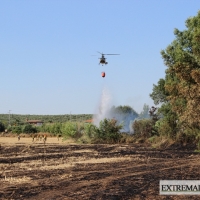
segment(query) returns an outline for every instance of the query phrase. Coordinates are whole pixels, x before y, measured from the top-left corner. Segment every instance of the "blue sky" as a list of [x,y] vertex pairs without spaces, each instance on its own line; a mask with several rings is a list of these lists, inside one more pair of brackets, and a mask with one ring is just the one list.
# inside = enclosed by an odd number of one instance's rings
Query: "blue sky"
[[[34,0],[30,1],[20,0],[1,0],[0,5],[0,88],[1,94],[0,113],[8,113],[9,109],[13,114],[70,114],[93,114],[98,104],[103,88],[109,89],[113,99],[113,105],[128,105],[140,113],[145,103],[152,107],[153,103],[149,95],[152,91],[153,85],[157,83],[159,79],[164,77],[166,68],[159,52],[166,48],[174,39],[173,29],[185,30],[185,19],[197,15],[200,5],[199,0],[168,0],[163,1],[153,0],[73,0]],[[108,65],[104,66],[99,65],[99,55],[97,51],[105,53],[118,53],[120,56],[107,56]],[[102,70],[106,72],[106,76],[103,80],[101,74]]]

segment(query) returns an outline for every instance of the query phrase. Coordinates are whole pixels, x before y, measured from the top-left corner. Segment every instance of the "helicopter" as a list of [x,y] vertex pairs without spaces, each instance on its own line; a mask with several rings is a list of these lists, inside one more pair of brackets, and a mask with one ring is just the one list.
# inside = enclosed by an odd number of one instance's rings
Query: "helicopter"
[[104,63],[105,65],[109,63],[107,62],[105,56],[103,55],[121,55],[119,54],[104,54],[97,51],[97,52],[101,54],[102,56],[103,57],[99,58],[100,60],[99,64],[102,64],[102,67]]

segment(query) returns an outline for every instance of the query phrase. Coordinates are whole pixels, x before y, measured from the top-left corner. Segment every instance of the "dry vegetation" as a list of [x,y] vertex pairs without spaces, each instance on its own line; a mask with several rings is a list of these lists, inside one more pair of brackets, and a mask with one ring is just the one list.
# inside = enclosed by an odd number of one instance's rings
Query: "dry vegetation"
[[[200,158],[199,153],[195,153],[193,149],[183,149],[177,146],[166,149],[158,150],[136,144],[125,144],[105,145],[101,144],[89,145],[81,145],[69,143],[64,143],[56,138],[48,138],[45,146],[42,141],[32,143],[32,138],[21,138],[20,142],[16,138],[4,137],[0,137],[1,148],[0,153],[0,199],[49,199],[53,200],[74,199],[164,199],[180,199],[180,196],[159,196],[159,180],[172,180],[176,179],[179,180],[183,179],[196,180],[200,179]],[[181,196],[181,199],[198,199],[198,196]]]

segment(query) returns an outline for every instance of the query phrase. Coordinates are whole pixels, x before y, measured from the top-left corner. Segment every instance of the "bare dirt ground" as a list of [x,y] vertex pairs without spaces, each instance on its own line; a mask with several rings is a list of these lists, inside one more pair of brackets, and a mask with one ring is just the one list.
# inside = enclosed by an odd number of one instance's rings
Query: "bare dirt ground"
[[82,145],[62,143],[55,138],[48,138],[45,146],[42,141],[32,142],[32,138],[23,138],[19,141],[15,138],[10,138],[0,137],[0,142],[1,146],[0,153],[0,199],[14,199],[18,200],[25,199],[53,200],[96,199],[108,200],[127,199],[200,199],[200,196],[163,196],[159,195],[159,180],[200,180],[200,154],[194,152],[194,149],[190,148],[172,147],[164,150],[158,150],[140,145],[136,144],[96,145]]

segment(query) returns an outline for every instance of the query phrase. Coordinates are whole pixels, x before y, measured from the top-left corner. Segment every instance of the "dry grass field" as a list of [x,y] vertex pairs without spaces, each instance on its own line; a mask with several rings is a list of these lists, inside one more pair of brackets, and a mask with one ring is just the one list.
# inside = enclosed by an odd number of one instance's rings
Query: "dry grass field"
[[110,145],[106,144],[82,145],[67,142],[63,143],[61,139],[53,138],[47,138],[45,146],[42,141],[32,142],[32,138],[21,138],[19,142],[17,137],[0,137],[0,142],[1,146],[0,151],[0,199],[17,199],[51,200],[100,199],[114,199],[112,200],[122,199],[199,199],[199,196],[159,196],[159,180],[180,180],[184,179],[193,180],[200,180],[200,154],[194,152],[194,149],[190,148],[172,147],[167,149],[157,150],[149,147],[136,144],[122,144]]

